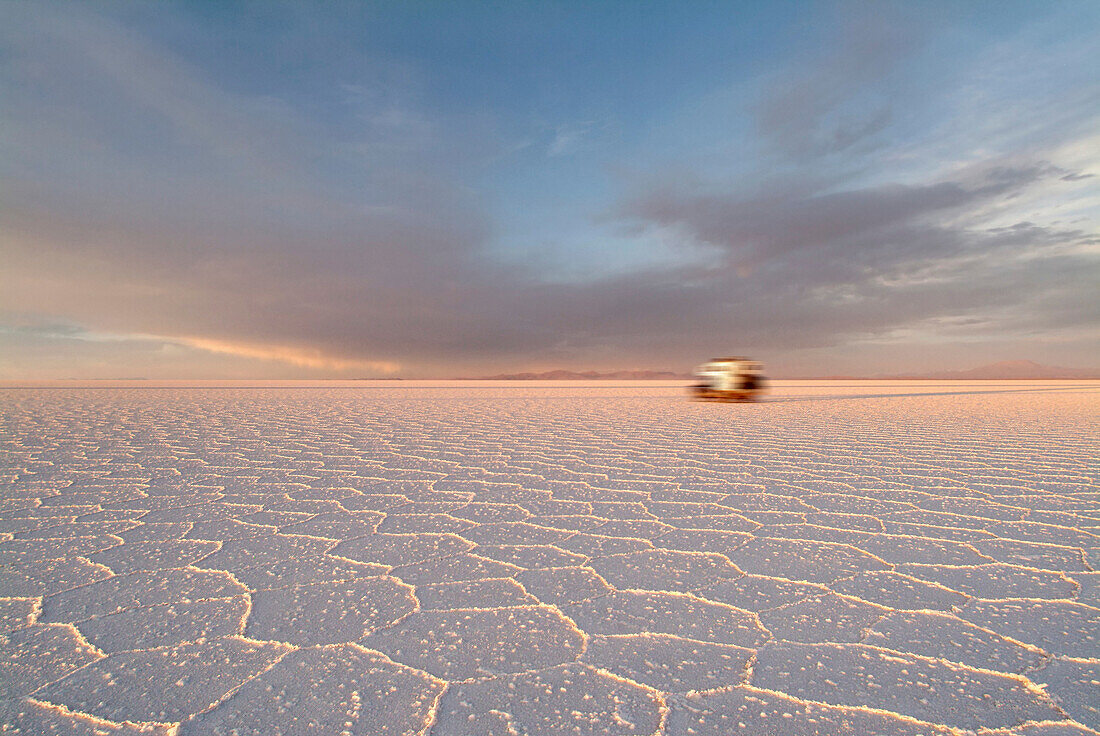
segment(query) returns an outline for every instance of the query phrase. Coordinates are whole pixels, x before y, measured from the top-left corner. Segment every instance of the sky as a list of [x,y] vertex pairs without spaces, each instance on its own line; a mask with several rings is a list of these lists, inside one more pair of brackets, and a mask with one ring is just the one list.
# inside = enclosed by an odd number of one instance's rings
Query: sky
[[894,373],[962,369],[1014,358],[1089,369],[1100,365],[1100,4],[1015,2],[430,2],[0,3],[0,379],[454,377],[549,369],[685,371],[714,355],[743,354],[763,360],[772,376]]

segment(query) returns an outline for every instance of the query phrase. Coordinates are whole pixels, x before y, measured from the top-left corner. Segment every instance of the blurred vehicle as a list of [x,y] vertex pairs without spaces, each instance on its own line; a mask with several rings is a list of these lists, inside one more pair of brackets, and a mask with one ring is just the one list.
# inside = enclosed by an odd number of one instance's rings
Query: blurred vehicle
[[765,382],[762,363],[743,357],[728,357],[714,359],[697,367],[694,372],[700,382],[690,387],[689,391],[693,400],[740,402],[756,401],[763,394]]

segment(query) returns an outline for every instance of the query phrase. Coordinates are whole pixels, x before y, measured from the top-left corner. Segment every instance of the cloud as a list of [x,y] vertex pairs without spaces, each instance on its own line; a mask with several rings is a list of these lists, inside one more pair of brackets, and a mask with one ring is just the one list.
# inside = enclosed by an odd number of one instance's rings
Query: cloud
[[[289,98],[241,93],[107,18],[67,7],[63,14],[26,5],[6,12],[17,17],[0,36],[9,53],[4,116],[4,200],[0,210],[0,322],[24,326],[4,337],[25,356],[10,372],[47,364],[69,371],[60,355],[78,356],[101,374],[119,375],[113,364],[207,376],[228,369],[260,375],[464,375],[530,367],[686,367],[701,356],[733,349],[777,355],[905,340],[1073,340],[1096,346],[1096,237],[1085,215],[1097,202],[1087,158],[1067,163],[1051,152],[1085,149],[1076,130],[1054,132],[1027,151],[933,159],[916,175],[885,169],[869,177],[819,163],[828,153],[847,152],[855,170],[866,163],[852,152],[890,125],[899,101],[864,93],[881,82],[918,41],[896,38],[890,28],[851,29],[851,45],[783,72],[759,114],[763,140],[797,163],[767,178],[687,185],[660,170],[619,202],[590,237],[605,237],[603,227],[679,240],[689,257],[610,276],[594,274],[574,283],[494,255],[495,222],[473,182],[497,145],[491,133],[423,105],[414,75],[385,63],[364,80],[338,81],[344,112],[319,115]],[[560,128],[549,152],[566,154],[590,128]],[[48,323],[26,328],[24,314],[36,314]],[[118,336],[96,344],[88,335]]]
[[1022,223],[1008,228],[984,225],[985,210],[1000,201],[1021,197],[1031,189],[1056,185],[1058,169],[1040,164],[1025,167],[986,166],[957,180],[914,185],[885,184],[858,189],[816,191],[797,181],[743,197],[732,194],[661,190],[644,194],[625,204],[624,215],[664,227],[678,227],[686,236],[724,249],[724,266],[704,276],[705,289],[716,299],[721,291],[731,314],[751,314],[750,325],[740,331],[747,339],[790,348],[834,344],[842,340],[887,333],[900,327],[979,314],[987,316],[986,328],[1019,333],[1025,329],[1078,326],[1098,317],[1087,276],[1097,266],[1096,237],[1084,231]]
[[228,342],[199,337],[159,338],[164,342],[170,342],[210,352],[282,362],[301,367],[344,372],[350,370],[365,371],[371,373],[392,374],[400,370],[401,364],[389,361],[374,361],[335,359],[315,348],[305,348],[268,344],[257,345],[253,344]]
[[[5,261],[3,306],[10,310],[71,316],[92,329],[123,334],[159,335],[209,350],[282,357],[292,365],[343,370],[390,370],[409,343],[420,358],[472,331],[463,305],[471,294],[494,292],[495,269],[477,258],[489,226],[470,193],[454,179],[449,161],[433,169],[424,160],[440,144],[426,124],[407,132],[416,115],[396,113],[392,103],[404,93],[385,94],[366,129],[347,141],[280,102],[225,93],[197,70],[103,18],[72,10],[75,17],[46,10],[23,12],[22,29],[35,28],[36,45],[24,44],[17,25],[4,40],[15,50],[10,84],[17,90],[7,145],[44,156],[17,160],[4,178],[9,195],[1,212]],[[86,125],[36,128],[29,120],[37,115],[50,122],[84,117]],[[77,68],[97,94],[70,96]],[[353,115],[368,116],[367,99],[357,101]]]
[[590,136],[593,130],[599,123],[594,120],[590,120],[558,125],[555,129],[553,137],[548,146],[547,153],[548,157],[555,157],[567,155],[576,152],[583,144],[586,138]]
[[845,151],[872,138],[890,125],[894,116],[892,107],[899,70],[920,49],[928,35],[926,25],[902,13],[898,7],[883,3],[870,8],[861,5],[859,14],[848,10],[834,26],[838,31],[824,42],[823,48],[809,52],[807,61],[775,72],[767,78],[763,94],[755,107],[756,124],[761,135],[782,155],[801,161]]

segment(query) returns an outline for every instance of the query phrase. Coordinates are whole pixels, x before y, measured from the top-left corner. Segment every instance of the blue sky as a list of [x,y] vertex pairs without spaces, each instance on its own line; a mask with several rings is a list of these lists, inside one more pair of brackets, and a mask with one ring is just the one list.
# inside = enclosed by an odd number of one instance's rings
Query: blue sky
[[448,376],[563,367],[685,369],[712,354],[736,352],[762,357],[777,375],[893,372],[967,367],[1009,358],[1100,368],[1096,293],[1100,156],[1100,7],[1093,3],[292,3],[5,3],[0,10],[0,258],[0,378],[149,376],[182,377]]

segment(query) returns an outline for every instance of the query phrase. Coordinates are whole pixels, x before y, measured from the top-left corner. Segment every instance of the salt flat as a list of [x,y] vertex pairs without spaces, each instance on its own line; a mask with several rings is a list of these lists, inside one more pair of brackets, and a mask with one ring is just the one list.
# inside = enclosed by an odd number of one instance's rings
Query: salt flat
[[0,494],[0,732],[34,734],[677,734],[1006,734],[1060,736],[1100,730],[1100,485],[1096,477],[1100,383],[780,383],[762,404],[692,404],[675,384],[376,383],[308,385],[26,387],[0,389],[3,455]]

